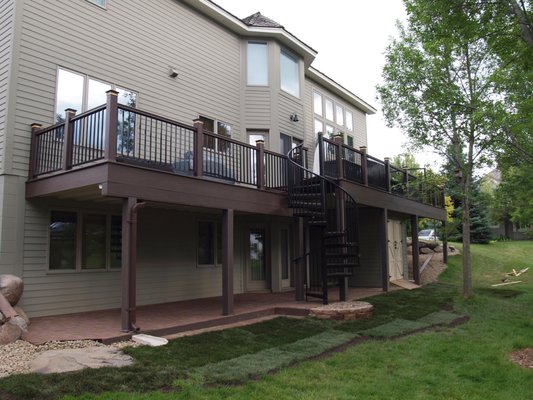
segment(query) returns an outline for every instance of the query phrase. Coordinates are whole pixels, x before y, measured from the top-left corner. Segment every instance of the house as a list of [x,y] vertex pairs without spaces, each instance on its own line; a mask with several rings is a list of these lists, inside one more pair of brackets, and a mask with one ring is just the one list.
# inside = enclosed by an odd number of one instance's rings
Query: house
[[223,295],[223,314],[232,314],[234,293],[294,290],[296,301],[315,295],[327,302],[327,286],[339,286],[342,295],[347,286],[388,288],[390,278],[407,277],[404,222],[426,217],[445,220],[442,189],[429,187],[408,172],[367,154],[366,117],[377,110],[311,65],[317,52],[277,23],[258,13],[241,20],[209,0],[161,0],[157,2],[104,0],[0,0],[0,272],[22,276],[26,285],[22,305],[31,317],[122,307],[122,329],[133,330],[136,306]]

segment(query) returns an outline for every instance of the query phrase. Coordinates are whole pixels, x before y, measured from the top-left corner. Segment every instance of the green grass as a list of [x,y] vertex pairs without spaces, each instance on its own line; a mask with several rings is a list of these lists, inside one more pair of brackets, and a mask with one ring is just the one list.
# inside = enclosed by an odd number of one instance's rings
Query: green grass
[[[120,369],[105,369],[50,376],[23,375],[0,379],[0,399],[15,399],[57,398],[66,395],[68,399],[266,399],[522,399],[533,399],[533,371],[519,367],[508,360],[508,353],[518,348],[533,347],[533,270],[516,279],[525,282],[509,287],[492,288],[491,284],[499,282],[506,272],[531,265],[533,258],[533,242],[500,242],[495,244],[473,246],[475,298],[464,300],[461,295],[461,256],[450,257],[450,266],[438,283],[413,291],[397,291],[369,299],[375,306],[375,317],[369,320],[348,322],[332,322],[303,319],[297,320],[281,318],[246,327],[178,339],[163,348],[141,348],[128,350],[139,362],[136,366]],[[392,340],[370,340],[323,359],[302,362],[294,366],[285,366],[319,352],[320,339],[346,340],[368,329],[394,336],[429,324],[441,327]],[[446,326],[457,315],[469,315],[468,323],[452,328]],[[224,382],[244,379],[243,385],[204,385],[200,382]],[[273,369],[280,369],[274,374],[266,374]],[[260,380],[246,378],[262,375]]]

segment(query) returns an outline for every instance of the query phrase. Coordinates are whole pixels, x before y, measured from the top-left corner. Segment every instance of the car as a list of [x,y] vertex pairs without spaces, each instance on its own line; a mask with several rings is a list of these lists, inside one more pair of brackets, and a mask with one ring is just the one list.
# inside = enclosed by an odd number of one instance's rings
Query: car
[[432,229],[425,229],[418,232],[418,239],[420,240],[435,241],[439,240],[436,234],[436,231]]

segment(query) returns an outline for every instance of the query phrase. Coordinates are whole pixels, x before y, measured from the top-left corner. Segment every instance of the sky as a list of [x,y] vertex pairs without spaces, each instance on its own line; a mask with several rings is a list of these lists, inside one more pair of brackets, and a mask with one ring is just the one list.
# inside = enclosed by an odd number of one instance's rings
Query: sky
[[[396,35],[396,20],[405,20],[405,11],[401,0],[330,0],[326,1],[304,0],[213,0],[220,6],[241,19],[258,11],[282,25],[290,32],[318,52],[313,66],[376,108],[378,112],[367,117],[368,148],[369,154],[379,158],[390,157],[408,151],[408,147],[402,146],[408,141],[399,129],[391,129],[386,127],[376,95],[375,86],[381,82],[381,72],[385,61],[384,52],[391,37]],[[430,152],[414,154],[416,159],[420,164],[436,165],[436,155]]]

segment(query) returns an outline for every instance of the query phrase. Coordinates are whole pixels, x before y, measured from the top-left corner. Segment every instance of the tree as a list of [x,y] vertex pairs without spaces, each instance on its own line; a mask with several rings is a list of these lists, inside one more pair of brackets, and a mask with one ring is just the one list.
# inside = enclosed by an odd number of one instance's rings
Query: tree
[[465,0],[456,2],[423,0],[404,0],[409,20],[405,27],[399,24],[399,39],[392,41],[386,50],[386,64],[383,70],[384,84],[377,87],[387,123],[391,126],[399,126],[408,136],[415,147],[431,146],[454,166],[458,186],[462,212],[463,270],[463,295],[468,298],[473,294],[471,269],[470,234],[472,190],[474,170],[487,162],[490,149],[501,135],[498,111],[506,108],[502,103],[502,93],[498,92],[497,77],[499,58],[489,51],[483,28],[483,12]]

